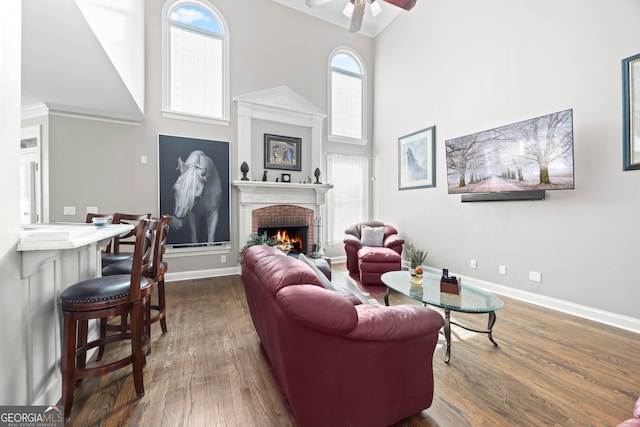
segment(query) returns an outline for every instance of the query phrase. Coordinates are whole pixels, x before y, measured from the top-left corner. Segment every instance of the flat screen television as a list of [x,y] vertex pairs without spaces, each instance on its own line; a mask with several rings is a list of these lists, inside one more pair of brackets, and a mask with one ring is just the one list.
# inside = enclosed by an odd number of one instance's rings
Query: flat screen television
[[[573,109],[562,111],[445,141],[446,151],[448,194],[463,194],[464,201],[543,199],[545,190],[557,190],[574,189],[573,130]],[[465,199],[464,195],[473,195]]]

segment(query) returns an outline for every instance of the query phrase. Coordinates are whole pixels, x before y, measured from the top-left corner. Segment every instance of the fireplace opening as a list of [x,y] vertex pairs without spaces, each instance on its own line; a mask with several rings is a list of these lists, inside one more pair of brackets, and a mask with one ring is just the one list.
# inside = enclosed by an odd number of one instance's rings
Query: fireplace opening
[[308,226],[289,226],[285,227],[258,227],[258,235],[262,235],[266,232],[268,237],[278,240],[277,246],[286,253],[303,254],[307,254],[307,242]]

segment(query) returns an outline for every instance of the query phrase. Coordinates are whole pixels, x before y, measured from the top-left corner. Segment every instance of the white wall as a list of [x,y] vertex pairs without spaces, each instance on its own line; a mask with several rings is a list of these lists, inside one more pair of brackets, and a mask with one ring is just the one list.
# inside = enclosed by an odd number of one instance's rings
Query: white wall
[[21,356],[23,330],[21,332],[23,298],[20,275],[20,259],[16,250],[20,230],[19,179],[20,104],[21,36],[21,0],[8,0],[3,3],[3,12],[0,16],[0,51],[2,59],[0,63],[0,157],[3,161],[3,166],[0,170],[0,179],[2,183],[3,207],[0,211],[0,324],[0,340],[2,347],[0,354],[0,402],[5,405],[27,404],[25,359]]
[[[401,15],[376,39],[374,141],[376,188],[375,217],[396,224],[405,239],[429,251],[427,265],[501,285],[639,320],[640,288],[637,277],[640,201],[640,171],[622,172],[622,112],[621,59],[640,53],[640,3],[635,0],[548,0],[530,1],[494,0],[482,3],[472,0],[455,0],[443,2],[420,1],[412,11]],[[547,200],[535,202],[460,203],[460,195],[447,195],[444,140],[566,109],[574,109],[575,165],[575,190],[547,192]],[[397,137],[431,126],[436,125],[436,188],[397,191]],[[542,283],[528,281],[529,270],[542,272]],[[507,265],[507,276],[498,275],[498,264]],[[477,260],[478,270],[469,269],[470,259]]]

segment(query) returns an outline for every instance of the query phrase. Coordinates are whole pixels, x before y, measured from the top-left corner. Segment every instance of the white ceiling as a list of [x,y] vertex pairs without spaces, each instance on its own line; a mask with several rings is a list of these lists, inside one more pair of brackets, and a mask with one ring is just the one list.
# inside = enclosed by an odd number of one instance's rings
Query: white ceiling
[[[272,0],[278,3],[342,27],[347,31],[349,30],[351,19],[345,16],[342,12],[348,0],[331,0],[318,6],[310,7],[306,5],[306,0]],[[374,37],[380,33],[403,9],[397,7],[384,1],[379,1],[382,11],[378,16],[374,17],[371,13],[369,5],[366,6],[361,29],[359,33],[370,37]]]
[[50,111],[55,111],[121,119],[127,121],[140,121],[143,117],[142,112],[98,39],[86,20],[75,0],[42,1],[38,0],[22,0],[22,103],[23,111],[45,104]]

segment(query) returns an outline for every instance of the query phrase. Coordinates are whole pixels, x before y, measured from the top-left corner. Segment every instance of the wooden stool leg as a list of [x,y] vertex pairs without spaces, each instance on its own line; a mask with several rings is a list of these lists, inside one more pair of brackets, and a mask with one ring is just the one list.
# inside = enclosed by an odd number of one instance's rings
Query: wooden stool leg
[[142,348],[142,336],[144,332],[143,319],[144,314],[143,307],[141,302],[135,302],[131,315],[131,319],[130,323],[131,327],[131,341],[133,357],[133,368],[134,384],[137,397],[141,397],[144,396],[143,369],[145,362],[145,357]]
[[62,400],[64,407],[64,418],[66,422],[69,419],[74,397],[75,383],[74,375],[75,371],[76,335],[77,334],[75,321],[70,313],[64,313],[63,318],[62,345],[62,368]]
[[[107,318],[101,318],[99,321],[99,337],[100,339],[104,339],[106,337],[107,333]],[[97,361],[101,361],[103,357],[105,348],[105,347],[104,343],[98,347],[98,353],[96,359]]]
[[161,279],[158,283],[158,295],[159,301],[160,319],[162,333],[165,334],[167,333],[166,317],[165,302],[165,292],[164,279]]
[[[76,355],[76,369],[84,369],[86,366],[86,347],[88,336],[88,320],[80,320],[76,321],[77,325],[77,332]],[[76,386],[79,386],[82,382],[82,378],[75,381]]]
[[151,294],[145,298],[144,303],[144,333],[148,338],[148,349],[146,353],[147,355],[151,354],[151,298]]

